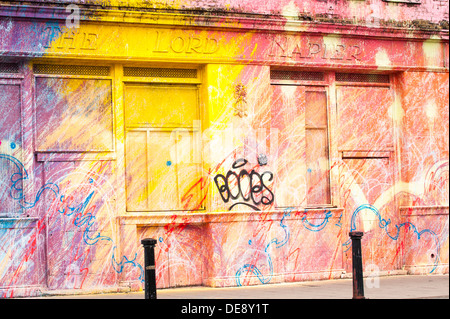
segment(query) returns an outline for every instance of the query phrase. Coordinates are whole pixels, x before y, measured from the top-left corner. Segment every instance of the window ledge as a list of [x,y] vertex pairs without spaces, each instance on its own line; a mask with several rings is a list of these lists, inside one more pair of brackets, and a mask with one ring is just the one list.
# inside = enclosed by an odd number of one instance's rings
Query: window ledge
[[112,151],[105,152],[47,152],[36,152],[36,158],[38,162],[56,162],[77,161],[81,161],[104,160],[116,160],[116,153]]
[[401,216],[411,216],[432,215],[449,215],[449,206],[447,205],[430,205],[428,206],[401,206],[399,207]]
[[151,212],[127,213],[118,217],[121,225],[152,226],[164,226],[168,224],[201,224],[212,223],[235,222],[241,222],[262,221],[261,215],[264,215],[264,220],[269,221],[280,221],[284,218],[286,220],[300,220],[306,216],[310,219],[323,219],[325,215],[332,213],[328,218],[340,218],[344,209],[335,207],[331,208],[323,207],[325,208],[296,208],[280,210],[262,211],[263,212],[253,211],[231,211],[201,212],[201,213],[186,211],[164,212]]

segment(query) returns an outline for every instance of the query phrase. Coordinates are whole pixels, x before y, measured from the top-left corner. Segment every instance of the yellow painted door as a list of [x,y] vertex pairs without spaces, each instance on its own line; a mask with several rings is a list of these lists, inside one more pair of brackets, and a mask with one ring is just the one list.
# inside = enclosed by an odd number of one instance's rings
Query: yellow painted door
[[198,88],[194,85],[142,84],[130,84],[125,86],[126,163],[126,170],[127,211],[136,211],[192,210],[201,208],[199,203],[200,197],[201,160],[200,151],[200,116],[198,102]]

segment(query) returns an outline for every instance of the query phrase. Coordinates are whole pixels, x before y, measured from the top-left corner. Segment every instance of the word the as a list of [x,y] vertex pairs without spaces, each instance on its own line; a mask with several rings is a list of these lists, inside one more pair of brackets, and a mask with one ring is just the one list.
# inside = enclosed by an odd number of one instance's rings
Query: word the
[[[274,195],[264,182],[264,177],[269,176],[266,181],[272,181],[273,177],[272,173],[268,171],[260,174],[253,170],[249,173],[247,170],[243,169],[238,174],[232,170],[229,170],[226,175],[219,174],[215,176],[214,181],[220,193],[222,200],[226,203],[231,199],[236,200],[234,199],[242,198],[245,202],[234,203],[229,209],[230,210],[235,206],[239,204],[244,204],[258,211],[261,210],[254,205],[264,204],[262,205],[269,205],[273,203],[274,199]],[[232,169],[237,169],[247,164],[249,162],[244,159],[237,159],[232,165]],[[247,193],[242,187],[247,184],[249,190]],[[237,192],[234,191],[234,185],[237,185]],[[252,200],[253,205],[246,203]]]
[[[66,49],[73,50],[77,49],[86,50],[97,50],[97,42],[99,35],[95,33],[79,32],[73,29],[62,31],[60,27],[56,25],[51,25],[42,29],[43,48],[48,48],[55,47],[58,49]],[[53,40],[57,41],[54,45],[53,47]]]
[[180,53],[192,53],[211,54],[217,52],[219,48],[219,44],[216,38],[212,38],[189,36],[182,36],[172,37],[168,36],[166,32],[156,31],[156,41],[153,53],[167,53],[171,52]]

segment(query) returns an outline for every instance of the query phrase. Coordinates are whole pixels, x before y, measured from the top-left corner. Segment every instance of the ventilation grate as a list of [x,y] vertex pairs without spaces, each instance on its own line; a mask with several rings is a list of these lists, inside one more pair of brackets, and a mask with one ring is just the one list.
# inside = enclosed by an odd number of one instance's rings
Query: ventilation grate
[[278,70],[271,70],[270,73],[270,78],[274,80],[292,80],[313,81],[324,81],[324,73],[320,72],[308,72],[300,71]]
[[383,74],[370,74],[350,73],[336,73],[336,81],[343,82],[355,82],[376,83],[390,83],[390,80],[389,75]]
[[19,65],[16,63],[0,63],[0,73],[12,73],[16,74],[19,73]]
[[72,75],[79,75],[102,76],[110,76],[110,67],[106,66],[96,66],[74,65],[63,65],[41,64],[36,64],[32,67],[35,74],[49,74]]
[[124,67],[124,76],[137,77],[150,77],[173,78],[197,78],[197,69],[168,68],[152,68],[130,67]]

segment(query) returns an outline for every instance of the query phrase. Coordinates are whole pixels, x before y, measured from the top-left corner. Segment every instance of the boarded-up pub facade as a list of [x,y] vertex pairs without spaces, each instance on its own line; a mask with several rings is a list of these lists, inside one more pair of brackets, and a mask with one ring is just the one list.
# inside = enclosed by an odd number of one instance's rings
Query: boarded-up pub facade
[[448,0],[406,0],[148,1],[1,1],[0,10],[0,295],[5,298],[43,294],[142,290],[144,279],[142,238],[155,238],[157,288],[200,285],[216,287],[254,285],[351,277],[351,231],[362,231],[363,266],[365,274],[448,274],[449,168],[449,83]]

